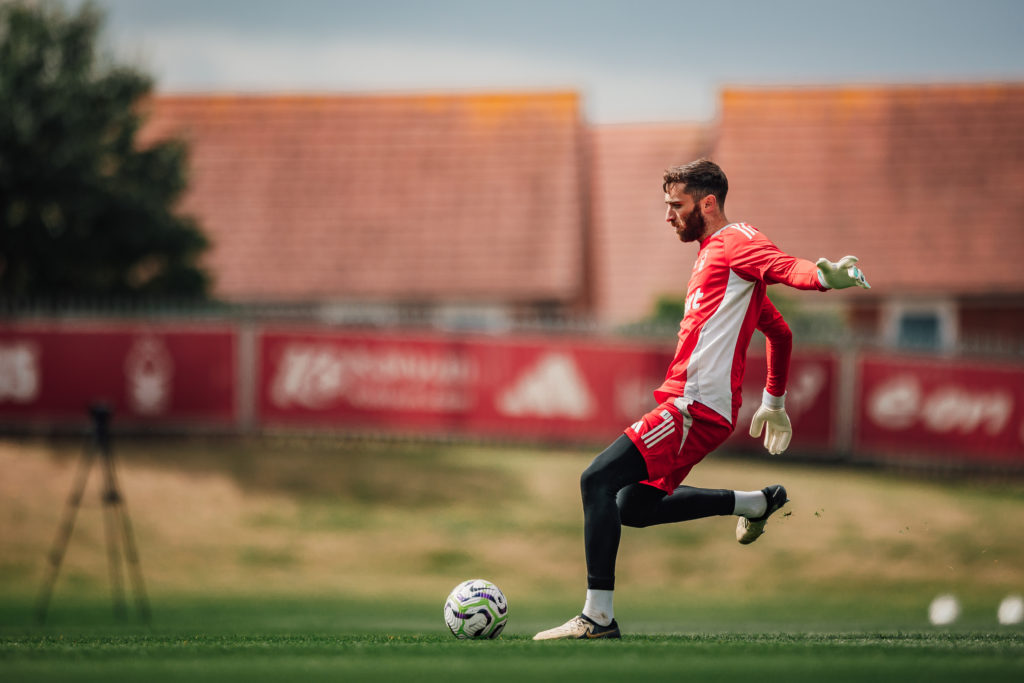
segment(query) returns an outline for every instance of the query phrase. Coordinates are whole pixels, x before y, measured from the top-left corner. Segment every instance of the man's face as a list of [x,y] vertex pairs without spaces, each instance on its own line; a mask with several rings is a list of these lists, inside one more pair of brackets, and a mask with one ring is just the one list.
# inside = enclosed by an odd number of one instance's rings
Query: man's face
[[694,201],[692,197],[685,193],[685,186],[681,184],[674,184],[669,187],[669,192],[665,194],[666,212],[666,220],[675,228],[678,238],[685,243],[700,239],[703,235],[706,223],[698,203]]

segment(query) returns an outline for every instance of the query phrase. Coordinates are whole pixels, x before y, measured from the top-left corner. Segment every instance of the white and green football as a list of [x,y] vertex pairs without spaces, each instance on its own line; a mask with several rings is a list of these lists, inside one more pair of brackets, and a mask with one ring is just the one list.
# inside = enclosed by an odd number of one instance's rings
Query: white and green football
[[483,579],[471,579],[461,583],[452,590],[444,604],[444,620],[451,631],[458,639],[492,639],[498,637],[506,625],[508,616],[508,606],[506,598],[502,592],[495,584]]

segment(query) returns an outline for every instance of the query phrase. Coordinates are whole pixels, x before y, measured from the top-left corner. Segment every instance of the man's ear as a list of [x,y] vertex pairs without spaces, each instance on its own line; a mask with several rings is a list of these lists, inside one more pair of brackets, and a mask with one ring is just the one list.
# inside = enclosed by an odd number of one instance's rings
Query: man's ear
[[715,212],[717,205],[717,199],[713,194],[708,194],[701,200],[700,205],[701,211],[706,214]]

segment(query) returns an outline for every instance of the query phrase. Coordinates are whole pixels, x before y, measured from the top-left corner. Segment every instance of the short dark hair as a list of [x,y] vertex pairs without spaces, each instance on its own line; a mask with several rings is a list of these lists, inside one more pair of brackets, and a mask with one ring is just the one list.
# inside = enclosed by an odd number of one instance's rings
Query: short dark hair
[[715,163],[706,158],[702,158],[681,166],[672,167],[665,171],[663,181],[663,190],[668,194],[670,186],[677,184],[685,185],[685,192],[692,197],[695,201],[699,201],[708,195],[715,196],[720,207],[724,205],[728,189],[728,181],[722,169]]

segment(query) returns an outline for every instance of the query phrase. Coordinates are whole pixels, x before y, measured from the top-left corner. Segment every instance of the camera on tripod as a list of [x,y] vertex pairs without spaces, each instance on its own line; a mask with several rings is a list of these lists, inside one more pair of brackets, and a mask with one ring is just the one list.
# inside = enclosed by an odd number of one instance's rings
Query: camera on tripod
[[48,556],[49,568],[40,593],[36,611],[37,620],[41,623],[46,619],[56,580],[72,534],[92,465],[99,458],[103,473],[102,503],[114,615],[121,618],[127,614],[123,576],[122,557],[126,564],[140,616],[145,623],[150,623],[151,613],[145,591],[138,552],[128,512],[118,484],[110,427],[113,411],[107,404],[99,402],[90,405],[88,410],[92,425],[91,435],[82,452],[76,475],[53,546]]

